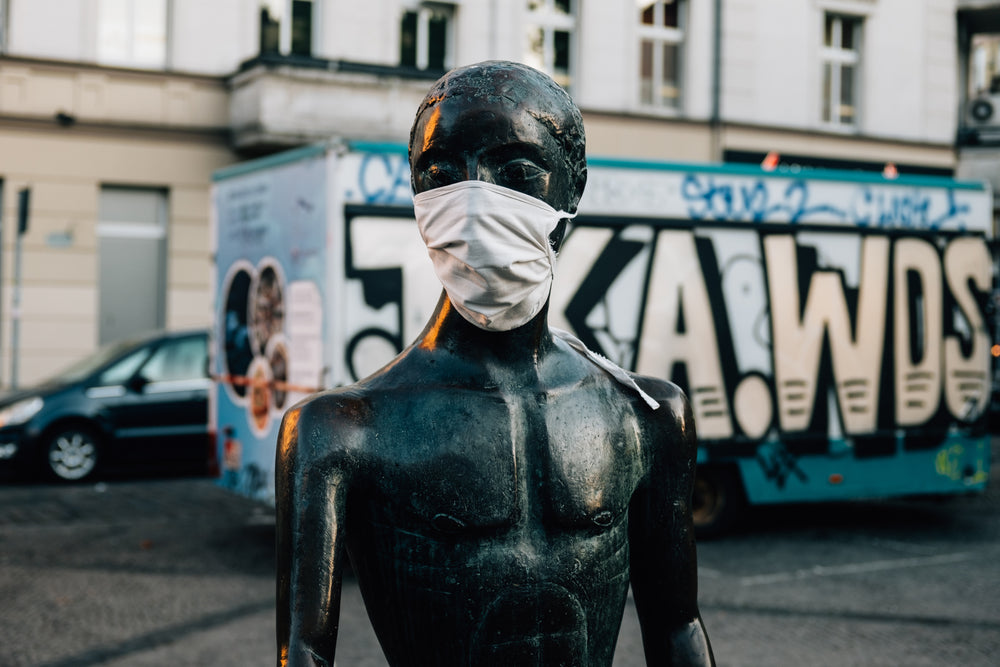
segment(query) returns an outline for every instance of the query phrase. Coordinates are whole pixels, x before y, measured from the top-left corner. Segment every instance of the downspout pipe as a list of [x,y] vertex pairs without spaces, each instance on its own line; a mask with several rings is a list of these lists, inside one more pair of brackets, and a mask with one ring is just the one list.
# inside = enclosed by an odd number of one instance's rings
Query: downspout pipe
[[714,0],[714,11],[712,70],[711,95],[711,108],[710,125],[713,159],[722,161],[721,148],[721,67],[722,45],[722,0]]

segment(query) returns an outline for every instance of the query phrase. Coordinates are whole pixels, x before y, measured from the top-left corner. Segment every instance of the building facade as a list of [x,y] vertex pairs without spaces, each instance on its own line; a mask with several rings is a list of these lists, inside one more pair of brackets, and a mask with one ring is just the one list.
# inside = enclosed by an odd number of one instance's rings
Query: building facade
[[[194,2],[141,2],[14,0],[0,3],[0,221],[2,228],[0,327],[0,386],[24,385],[49,375],[95,349],[99,344],[150,329],[204,326],[210,318],[208,196],[211,171],[237,160],[229,144],[228,86],[224,76],[239,59],[234,40],[200,23],[205,10]],[[20,236],[17,227],[19,192],[30,189],[28,229]],[[215,38],[227,51],[200,55],[197,45]]]
[[[973,154],[956,150],[956,137],[968,137],[968,113],[986,56],[976,56],[1000,4],[954,0],[605,0],[367,0],[0,0],[0,281],[0,386],[10,386],[14,359],[22,383],[41,378],[104,342],[146,328],[206,325],[210,320],[209,190],[212,171],[224,164],[330,138],[405,143],[415,109],[431,82],[451,67],[488,59],[515,59],[546,70],[570,92],[584,112],[590,155],[638,160],[762,162],[779,169],[834,167],[993,178],[986,132],[978,132]],[[17,228],[18,192],[30,187],[30,226],[20,237]],[[19,238],[22,270],[19,282],[15,265]]]
[[[958,0],[959,106],[957,141],[957,174],[960,178],[989,181],[995,194],[1000,190],[1000,2],[980,0]],[[997,211],[996,197],[993,204]]]

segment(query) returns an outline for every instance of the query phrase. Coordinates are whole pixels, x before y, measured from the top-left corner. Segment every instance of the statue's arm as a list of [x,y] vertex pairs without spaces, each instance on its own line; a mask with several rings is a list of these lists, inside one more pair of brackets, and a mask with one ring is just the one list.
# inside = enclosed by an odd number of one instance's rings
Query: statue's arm
[[346,471],[316,453],[319,448],[304,435],[314,429],[300,428],[305,408],[299,406],[288,411],[283,420],[279,437],[276,464],[277,630],[278,665],[292,667],[302,665],[333,666],[339,622],[342,566],[344,547],[342,536],[346,494]]
[[697,605],[697,561],[691,511],[697,444],[693,416],[687,399],[676,386],[658,382],[650,386],[662,407],[651,416],[654,421],[646,447],[647,475],[643,485],[634,495],[630,509],[629,527],[632,589],[642,632],[646,660],[649,665],[715,665],[712,650]]

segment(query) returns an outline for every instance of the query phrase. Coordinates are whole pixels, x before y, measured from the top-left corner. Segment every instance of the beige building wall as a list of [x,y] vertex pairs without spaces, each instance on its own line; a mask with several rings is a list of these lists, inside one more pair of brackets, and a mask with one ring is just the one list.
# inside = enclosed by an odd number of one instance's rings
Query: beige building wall
[[593,113],[584,109],[583,113],[588,155],[593,156],[666,161],[709,161],[713,159],[710,127],[703,123],[677,121],[665,124],[660,118]]
[[[18,190],[31,187],[30,227],[23,238],[18,381],[21,387],[48,376],[96,349],[98,338],[98,216],[102,185],[159,188],[167,192],[166,328],[174,329],[208,325],[212,318],[209,241],[209,192],[212,171],[237,160],[228,146],[226,91],[224,81],[203,77],[173,77],[163,74],[108,70],[21,61],[0,61],[0,178],[3,187],[2,212],[2,312],[0,316],[0,387],[10,387],[12,360],[12,326]],[[60,111],[73,117],[73,122],[62,126],[54,117]]]
[[953,169],[957,161],[953,145],[944,143],[895,141],[860,135],[846,136],[839,134],[779,129],[761,126],[731,124],[723,126],[720,131],[720,143],[726,150],[775,151],[782,154],[812,155],[835,159],[912,164],[949,169]]

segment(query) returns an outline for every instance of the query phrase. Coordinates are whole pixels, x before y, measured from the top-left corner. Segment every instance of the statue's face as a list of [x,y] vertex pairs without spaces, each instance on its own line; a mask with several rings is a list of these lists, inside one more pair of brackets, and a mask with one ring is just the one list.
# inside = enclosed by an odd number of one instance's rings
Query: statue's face
[[575,210],[573,191],[562,148],[546,127],[527,112],[534,100],[530,94],[519,103],[501,95],[480,96],[458,95],[447,97],[428,109],[416,120],[411,151],[414,189],[417,193],[465,180],[481,180],[522,192],[545,202],[557,210]]

